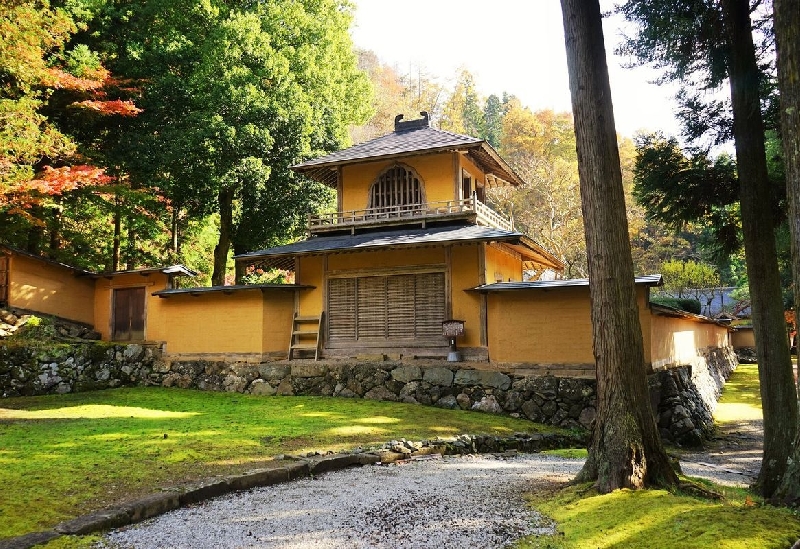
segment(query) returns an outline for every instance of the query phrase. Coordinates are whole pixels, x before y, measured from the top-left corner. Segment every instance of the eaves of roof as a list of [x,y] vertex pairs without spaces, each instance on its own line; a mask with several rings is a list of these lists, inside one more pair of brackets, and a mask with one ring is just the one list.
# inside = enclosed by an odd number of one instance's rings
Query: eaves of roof
[[365,233],[358,233],[354,235],[316,236],[295,243],[234,256],[236,260],[250,260],[268,257],[310,255],[331,252],[370,250],[399,247],[415,247],[437,245],[449,243],[484,242],[498,241],[507,242],[520,242],[523,237],[521,233],[474,225],[459,226],[431,227],[423,229],[406,229]]
[[90,271],[60,262],[7,245],[2,244],[0,248],[6,250],[7,252],[26,257],[47,264],[59,267],[73,271],[75,276],[90,276],[96,274]]
[[93,278],[110,278],[124,275],[137,274],[144,276],[157,273],[180,276],[188,276],[193,277],[197,275],[197,272],[181,264],[176,264],[170,266],[120,271],[116,271],[105,273],[88,273],[84,275]]
[[313,289],[316,287],[310,285],[292,284],[256,284],[252,285],[241,285],[219,286],[171,289],[167,289],[154,292],[151,295],[163,298],[179,295],[187,295],[196,296],[214,293],[221,293],[227,295],[249,291],[289,291]]
[[[480,285],[469,290],[483,293],[513,291],[532,290],[548,290],[573,287],[589,287],[589,279],[583,278],[581,279],[551,280],[525,281],[513,282],[503,282]],[[663,285],[663,280],[660,274],[635,277],[634,284],[650,286],[650,287]]]
[[735,331],[735,328],[731,327],[728,323],[707,317],[703,315],[699,315],[668,306],[657,304],[651,302],[650,305],[651,311],[655,314],[676,318],[681,318],[701,323],[713,324],[727,328],[730,331]]

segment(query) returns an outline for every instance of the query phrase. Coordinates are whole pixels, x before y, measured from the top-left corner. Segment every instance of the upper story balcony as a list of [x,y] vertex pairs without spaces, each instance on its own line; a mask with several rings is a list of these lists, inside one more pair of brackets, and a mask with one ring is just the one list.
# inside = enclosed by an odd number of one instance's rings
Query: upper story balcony
[[403,225],[420,225],[424,227],[430,222],[461,221],[505,230],[513,231],[513,222],[481,202],[474,196],[465,199],[435,202],[429,202],[425,204],[410,204],[344,211],[309,216],[308,225],[309,230],[312,234],[348,230],[353,234],[357,229]]

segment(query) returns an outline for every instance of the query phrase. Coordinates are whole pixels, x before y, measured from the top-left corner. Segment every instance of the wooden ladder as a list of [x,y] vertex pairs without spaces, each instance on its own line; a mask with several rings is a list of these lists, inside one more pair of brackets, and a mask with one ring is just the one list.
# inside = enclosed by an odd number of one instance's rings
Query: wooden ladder
[[307,353],[314,352],[314,361],[318,360],[323,322],[324,312],[318,316],[301,316],[296,313],[294,314],[292,330],[288,355],[288,361],[299,357],[294,353]]

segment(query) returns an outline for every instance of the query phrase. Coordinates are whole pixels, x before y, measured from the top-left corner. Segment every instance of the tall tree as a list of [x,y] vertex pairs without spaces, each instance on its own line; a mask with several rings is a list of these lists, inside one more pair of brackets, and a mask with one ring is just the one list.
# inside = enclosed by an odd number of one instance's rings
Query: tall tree
[[444,103],[440,125],[441,129],[472,136],[482,136],[484,129],[484,118],[481,103],[481,99],[478,94],[475,81],[473,76],[467,69],[461,69],[458,75],[454,89],[448,100]]
[[578,177],[578,171],[572,115],[566,112],[558,113],[548,110],[534,112],[522,105],[517,97],[508,98],[502,122],[500,152],[527,183],[516,189],[500,188],[491,190],[490,199],[499,209],[513,214],[515,227],[537,240],[558,256],[566,265],[566,277],[586,277],[586,253]]
[[[739,183],[741,218],[758,359],[765,428],[765,440],[762,467],[757,484],[764,495],[771,497],[781,479],[796,428],[797,402],[785,329],[775,238],[775,222],[772,209],[773,198],[767,174],[764,125],[761,112],[763,81],[756,56],[750,6],[747,0],[723,0],[719,2],[704,0],[629,0],[619,8],[629,21],[637,23],[637,34],[626,42],[623,50],[633,55],[641,64],[653,64],[665,71],[664,79],[676,80],[699,91],[719,90],[728,77]],[[724,139],[726,107],[718,104],[707,105],[693,99],[686,106],[699,110],[694,119],[705,122],[697,128],[690,126],[687,135],[692,138],[709,129]]]
[[[800,0],[774,0],[774,25],[776,42],[780,97],[781,125],[787,193],[787,198],[789,205],[789,222],[791,241],[791,259],[794,294],[794,303],[795,319],[800,309],[800,37],[797,32],[800,27]],[[775,494],[776,499],[796,505],[800,503],[800,426],[798,432],[784,478]]]
[[174,206],[194,219],[213,213],[219,213],[219,240],[214,252],[213,284],[224,284],[228,254],[270,245],[277,239],[298,230],[306,212],[316,207],[322,191],[313,183],[300,181],[288,167],[308,156],[336,149],[346,144],[348,124],[362,121],[368,111],[368,81],[357,68],[348,31],[351,16],[349,4],[341,0],[241,1],[195,2],[190,10],[169,0],[153,0],[110,4],[99,16],[109,40],[114,39],[109,54],[121,71],[144,81],[141,103],[144,110],[137,128],[123,145],[129,152],[126,167],[138,184],[161,187]]
[[483,125],[484,132],[482,136],[487,142],[495,148],[499,148],[502,135],[503,121],[505,110],[503,105],[497,95],[491,94],[487,99],[484,106],[483,113],[484,118]]
[[582,480],[595,480],[599,491],[606,492],[622,487],[639,488],[651,485],[673,486],[678,483],[661,442],[650,407],[645,374],[643,344],[636,299],[621,174],[599,4],[597,0],[561,0],[578,155],[581,194],[588,258],[594,350],[597,368],[598,409],[586,463],[578,477]]
[[786,334],[772,212],[770,206],[770,194],[759,93],[759,74],[752,35],[749,4],[746,0],[722,0],[725,25],[730,46],[729,75],[734,122],[733,127],[740,184],[740,201],[753,322],[758,360],[764,422],[764,452],[757,484],[765,496],[772,496],[782,479],[797,426],[797,396]]

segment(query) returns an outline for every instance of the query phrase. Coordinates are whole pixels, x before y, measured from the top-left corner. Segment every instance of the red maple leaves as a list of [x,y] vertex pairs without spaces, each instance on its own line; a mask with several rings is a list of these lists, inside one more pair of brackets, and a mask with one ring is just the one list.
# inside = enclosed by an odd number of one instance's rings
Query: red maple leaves
[[32,191],[43,195],[56,196],[82,187],[107,185],[115,179],[105,173],[105,169],[87,165],[57,167],[55,168],[46,165],[39,177],[26,183],[26,191]]

